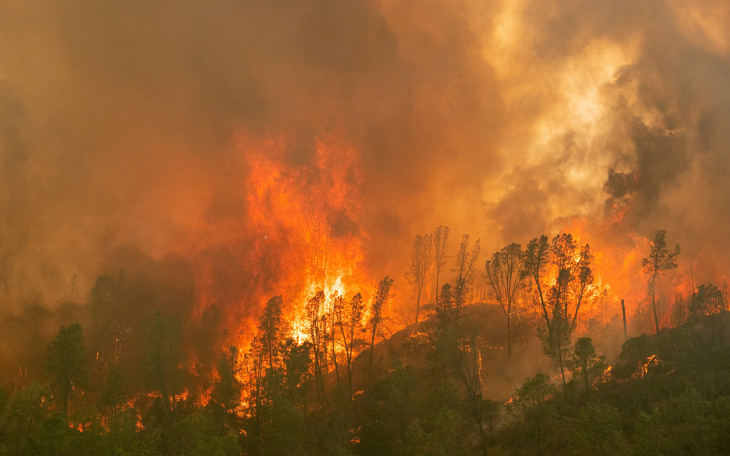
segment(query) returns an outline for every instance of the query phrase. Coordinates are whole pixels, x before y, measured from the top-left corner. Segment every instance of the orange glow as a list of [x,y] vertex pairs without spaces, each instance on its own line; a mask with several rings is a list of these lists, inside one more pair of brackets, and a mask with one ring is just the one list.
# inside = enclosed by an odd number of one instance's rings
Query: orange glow
[[[251,299],[262,306],[270,297],[281,294],[284,300],[284,318],[291,323],[292,335],[299,340],[304,340],[304,311],[306,303],[318,290],[324,290],[328,300],[336,292],[347,299],[366,288],[360,284],[366,283],[361,243],[366,236],[360,222],[360,208],[358,154],[355,149],[343,143],[334,135],[323,136],[315,145],[304,164],[291,162],[297,160],[283,138],[264,139],[242,132],[238,137],[237,146],[246,169],[240,193],[245,200],[247,215],[246,225],[236,228],[251,237],[247,251],[241,253],[240,261],[243,266],[255,266],[253,273],[256,280],[251,280],[238,305],[240,309],[250,308]],[[196,281],[198,288],[198,303],[201,310],[215,300],[220,285],[213,280],[213,272],[209,265],[201,264]],[[254,312],[253,319],[237,319],[228,322],[239,346],[247,346],[255,331],[255,318],[259,312]]]

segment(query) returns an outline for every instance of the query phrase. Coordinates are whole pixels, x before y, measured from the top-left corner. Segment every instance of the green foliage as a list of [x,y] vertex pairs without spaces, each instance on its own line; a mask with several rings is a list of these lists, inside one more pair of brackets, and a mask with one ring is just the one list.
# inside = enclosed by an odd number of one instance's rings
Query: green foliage
[[609,405],[598,402],[591,402],[579,411],[577,418],[574,422],[573,431],[571,435],[570,453],[577,455],[596,455],[600,456],[619,455],[629,455],[629,447],[623,432],[621,416],[619,410]]
[[560,440],[561,420],[554,402],[550,400],[558,393],[545,373],[539,373],[533,377],[527,379],[517,391],[509,410],[513,420],[512,432],[510,436],[510,444],[519,451],[531,451],[540,454],[549,449],[556,449]]
[[398,365],[384,379],[372,387],[365,398],[360,417],[360,429],[358,435],[359,442],[356,449],[358,454],[364,456],[403,454],[403,448],[406,431],[412,423],[418,412],[418,396],[416,392],[416,380],[412,367],[405,365]]
[[240,454],[241,449],[236,435],[229,432],[221,432],[210,414],[204,411],[199,411],[173,424],[168,440],[170,453],[181,456],[209,455],[214,456],[234,456]]
[[573,373],[573,379],[581,382],[585,389],[586,396],[588,396],[596,381],[602,377],[605,370],[608,366],[604,356],[597,356],[592,341],[589,337],[582,337],[577,339],[572,357],[569,359],[567,364]]

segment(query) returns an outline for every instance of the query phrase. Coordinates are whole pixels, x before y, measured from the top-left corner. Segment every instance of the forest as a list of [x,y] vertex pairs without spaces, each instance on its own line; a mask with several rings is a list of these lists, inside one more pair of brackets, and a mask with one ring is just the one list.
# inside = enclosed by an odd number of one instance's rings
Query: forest
[[[662,275],[676,267],[681,248],[666,245],[666,232],[658,230],[642,262],[647,291],[646,302],[651,331],[628,339],[625,308],[622,321],[588,322],[591,308],[600,297],[594,274],[592,250],[567,233],[535,238],[525,245],[509,244],[480,263],[480,244],[464,235],[454,253],[449,252],[449,227],[414,238],[410,270],[404,276],[412,290],[415,321],[395,329],[388,314],[394,278],[384,277],[368,296],[320,290],[308,298],[301,315],[291,314],[281,295],[268,299],[259,316],[249,345],[231,345],[224,314],[212,303],[196,321],[187,322],[152,308],[142,316],[128,312],[134,293],[126,283],[124,270],[117,277],[100,276],[90,293],[80,322],[61,326],[45,353],[43,376],[20,376],[0,391],[0,455],[417,455],[586,454],[619,455],[728,454],[730,448],[730,330],[726,291],[711,284],[699,284],[688,298],[675,297],[673,325],[658,310]],[[615,360],[610,363],[593,342],[608,333],[620,334]],[[484,284],[484,295],[477,292],[477,283]]]

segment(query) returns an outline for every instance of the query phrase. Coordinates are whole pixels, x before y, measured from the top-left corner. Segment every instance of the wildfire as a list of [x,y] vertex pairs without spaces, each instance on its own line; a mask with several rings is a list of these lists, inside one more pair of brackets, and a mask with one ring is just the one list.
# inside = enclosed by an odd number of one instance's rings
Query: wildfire
[[[252,277],[244,277],[231,297],[221,296],[221,285],[213,280],[215,274],[210,264],[201,265],[197,279],[200,308],[222,299],[232,311],[228,312],[229,324],[235,326],[230,333],[237,335],[236,345],[246,346],[251,339],[257,311],[249,305],[252,301],[264,304],[271,296],[282,295],[284,302],[284,317],[291,325],[291,335],[299,341],[305,337],[304,314],[307,301],[319,291],[324,291],[328,307],[333,295],[350,296],[364,289],[361,284],[367,283],[364,267],[361,242],[367,236],[360,222],[360,192],[359,155],[356,149],[344,143],[334,134],[322,136],[309,151],[293,150],[284,137],[260,138],[243,131],[237,141],[237,147],[245,164],[246,174],[240,193],[245,200],[246,226],[237,227],[245,243],[236,262],[241,271],[247,271]],[[243,318],[235,316],[241,313],[249,314]]]

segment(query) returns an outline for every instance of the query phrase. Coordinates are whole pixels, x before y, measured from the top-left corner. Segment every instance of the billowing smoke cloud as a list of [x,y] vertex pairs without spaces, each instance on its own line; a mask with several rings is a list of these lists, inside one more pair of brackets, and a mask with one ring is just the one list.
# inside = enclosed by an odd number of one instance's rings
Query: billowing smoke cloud
[[256,314],[264,297],[278,293],[279,276],[292,268],[286,252],[296,246],[252,225],[250,144],[276,143],[276,159],[291,169],[309,170],[296,178],[316,187],[328,178],[315,164],[320,141],[332,137],[358,152],[346,181],[356,186],[357,204],[340,204],[333,217],[333,236],[361,236],[366,269],[376,278],[388,274],[402,278],[413,234],[447,223],[457,236],[464,232],[481,237],[486,250],[559,229],[576,215],[611,230],[595,230],[617,242],[629,232],[647,236],[662,227],[706,261],[708,280],[723,272],[730,207],[729,160],[730,84],[730,12],[723,2],[622,1],[598,5],[592,1],[470,2],[466,1],[380,2],[322,0],[221,2],[48,2],[44,8],[13,0],[0,5],[0,296],[8,309],[21,310],[28,301],[50,305],[68,299],[72,274],[77,274],[80,289],[90,290],[99,274],[155,268],[173,262],[195,280],[207,279],[206,293],[195,283],[197,301],[216,301],[240,320]]

